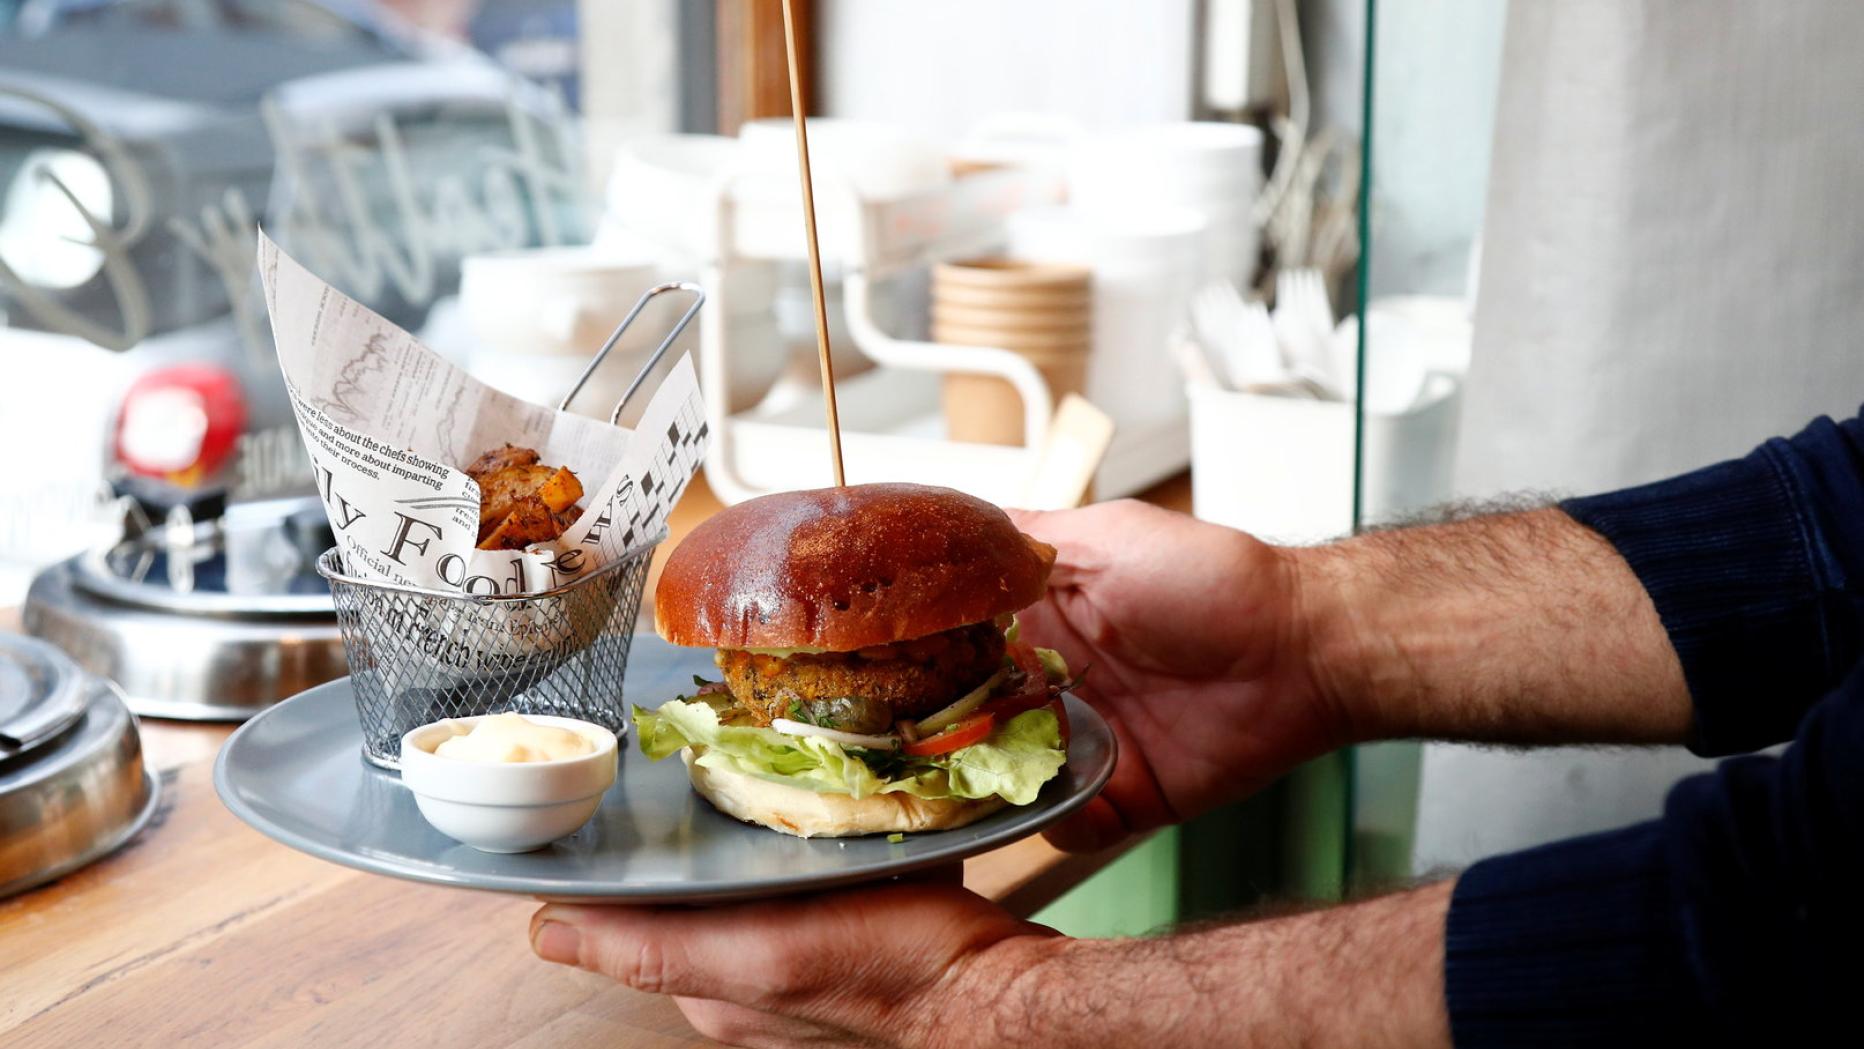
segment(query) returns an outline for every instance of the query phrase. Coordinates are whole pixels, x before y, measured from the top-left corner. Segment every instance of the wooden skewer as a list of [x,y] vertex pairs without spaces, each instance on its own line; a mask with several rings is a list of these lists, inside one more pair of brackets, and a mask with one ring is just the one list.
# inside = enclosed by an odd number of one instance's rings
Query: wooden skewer
[[821,265],[805,119],[804,92],[792,0],[782,0],[783,17],[793,118],[796,135],[800,177],[822,384],[825,399],[826,419],[835,482],[837,486],[846,486]]

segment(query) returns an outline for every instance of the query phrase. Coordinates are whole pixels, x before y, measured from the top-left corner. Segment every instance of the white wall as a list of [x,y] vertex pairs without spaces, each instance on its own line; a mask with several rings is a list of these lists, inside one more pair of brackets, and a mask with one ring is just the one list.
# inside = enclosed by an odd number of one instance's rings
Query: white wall
[[959,137],[983,116],[1006,111],[1047,112],[1072,116],[1090,126],[1183,119],[1191,112],[1192,0],[841,0],[819,0],[818,107],[825,115],[898,121],[940,136]]

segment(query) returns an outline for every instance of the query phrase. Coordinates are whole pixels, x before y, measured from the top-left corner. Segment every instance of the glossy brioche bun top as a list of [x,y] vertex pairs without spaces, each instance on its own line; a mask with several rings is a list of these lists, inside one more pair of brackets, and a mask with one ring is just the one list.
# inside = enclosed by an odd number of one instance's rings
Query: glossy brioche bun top
[[661,636],[678,645],[735,648],[814,647],[842,652],[919,637],[983,621],[1027,607],[1043,596],[1055,549],[1020,532],[1000,508],[953,489],[910,484],[868,484],[768,495],[733,506],[705,521],[675,548],[664,567],[655,594],[656,627]]

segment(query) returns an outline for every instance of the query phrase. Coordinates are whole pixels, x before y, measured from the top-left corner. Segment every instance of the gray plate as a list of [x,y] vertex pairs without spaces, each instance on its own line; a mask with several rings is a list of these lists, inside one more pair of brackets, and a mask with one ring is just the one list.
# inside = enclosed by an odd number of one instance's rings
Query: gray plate
[[[396,774],[369,767],[361,756],[361,737],[349,681],[343,679],[310,689],[254,716],[227,741],[216,760],[214,779],[220,797],[238,817],[277,841],[321,858],[363,870],[417,881],[558,899],[637,903],[691,902],[780,895],[881,878],[957,861],[1030,835],[1082,806],[1104,785],[1113,768],[1116,744],[1106,723],[1087,705],[1069,696],[1067,706],[1072,731],[1068,763],[1032,805],[1005,810],[957,830],[909,835],[897,845],[881,837],[804,840],[732,820],[695,795],[677,757],[653,763],[624,741],[620,775],[595,817],[578,832],[532,854],[493,855],[454,842],[427,824]],[[715,673],[709,650],[675,648],[649,634],[634,640],[624,685],[628,701],[651,707],[690,689],[693,674]]]

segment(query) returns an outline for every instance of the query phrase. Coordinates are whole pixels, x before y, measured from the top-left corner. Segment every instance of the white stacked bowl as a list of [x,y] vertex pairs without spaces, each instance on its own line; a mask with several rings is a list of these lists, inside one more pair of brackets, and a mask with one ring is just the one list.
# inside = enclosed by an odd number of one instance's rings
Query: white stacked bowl
[[1122,211],[1089,211],[1072,207],[1030,209],[1015,213],[1008,220],[1009,253],[1017,260],[1086,265],[1093,270],[1092,347],[1086,385],[1086,396],[1125,426],[1153,424],[1181,417],[1186,410],[1181,379],[1170,358],[1170,340],[1187,313],[1190,298],[1205,274],[1206,221],[1192,209],[1138,206]]
[[607,188],[605,224],[626,230],[692,258],[708,258],[716,251],[716,236],[711,233],[718,216],[718,194],[726,179],[742,165],[742,147],[736,139],[709,135],[683,134],[656,134],[632,138],[617,148]]
[[1258,128],[1240,124],[1189,122],[1145,126],[1089,136],[1076,142],[1069,155],[1068,174],[1070,205],[1084,212],[1116,214],[1138,208],[1181,207],[1198,212],[1206,221],[1205,256],[1207,273],[1245,287],[1254,277],[1260,235],[1250,215],[1262,188],[1261,161],[1263,138]]

